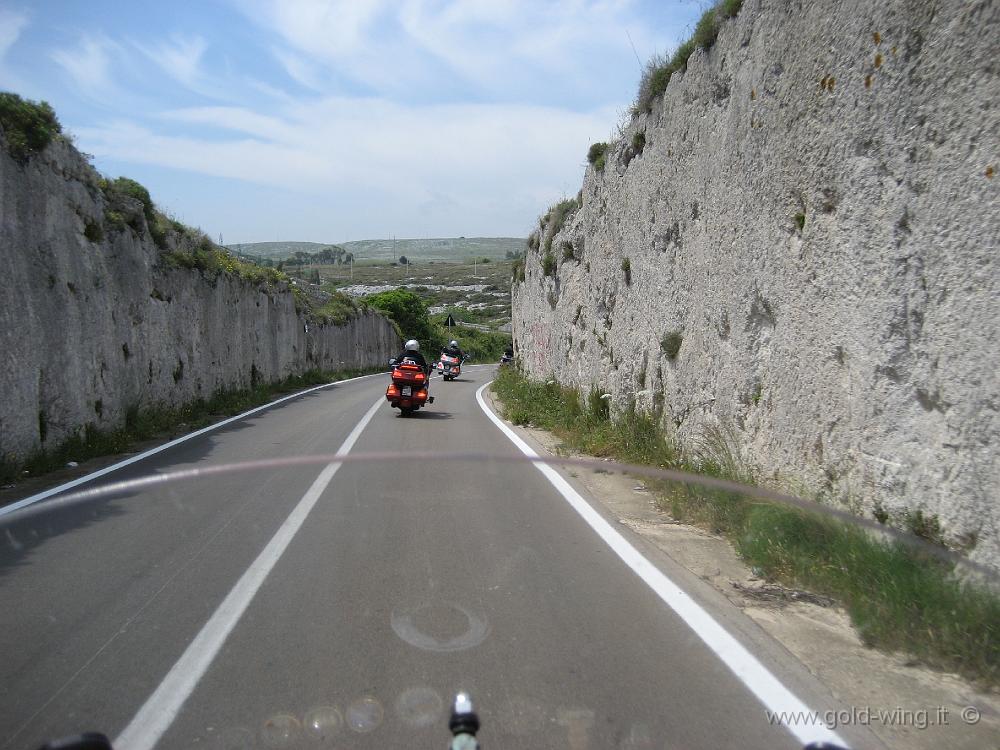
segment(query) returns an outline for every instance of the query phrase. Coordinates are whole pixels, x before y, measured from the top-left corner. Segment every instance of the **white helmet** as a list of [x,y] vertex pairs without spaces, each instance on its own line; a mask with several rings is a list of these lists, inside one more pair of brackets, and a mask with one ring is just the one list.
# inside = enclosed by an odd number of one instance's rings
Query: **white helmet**
[[417,340],[411,339],[406,342],[404,346],[404,351],[419,351],[419,344]]
[[451,348],[458,348],[458,344],[457,340],[451,340],[449,344],[450,349]]

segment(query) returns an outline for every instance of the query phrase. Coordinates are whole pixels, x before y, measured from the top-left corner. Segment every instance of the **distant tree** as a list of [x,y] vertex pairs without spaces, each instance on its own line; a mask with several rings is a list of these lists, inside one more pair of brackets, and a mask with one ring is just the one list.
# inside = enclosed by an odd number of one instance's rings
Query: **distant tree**
[[398,261],[400,265],[407,265],[410,263],[405,255],[401,255]]
[[285,264],[283,260],[279,260],[276,267],[276,270],[280,272],[284,270],[284,266]]
[[398,289],[367,296],[365,299],[369,304],[385,313],[397,324],[404,339],[414,338],[420,341],[423,346],[428,346],[435,341],[435,333],[429,318],[426,306],[418,295],[407,290]]

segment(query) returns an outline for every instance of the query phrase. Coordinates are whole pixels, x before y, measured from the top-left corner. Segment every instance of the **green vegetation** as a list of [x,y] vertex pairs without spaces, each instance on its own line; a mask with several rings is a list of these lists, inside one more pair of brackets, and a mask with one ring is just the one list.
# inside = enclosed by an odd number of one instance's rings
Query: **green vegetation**
[[512,267],[512,280],[514,283],[523,282],[525,279],[525,263],[523,259],[516,260]]
[[692,40],[695,46],[702,49],[709,49],[715,42],[717,38],[719,29],[719,18],[716,9],[713,8],[706,11],[699,20],[696,26]]
[[557,268],[557,262],[555,257],[551,250],[547,250],[541,261],[543,275],[548,276],[555,276]]
[[566,199],[552,206],[542,220],[543,225],[548,225],[549,229],[546,233],[544,248],[547,254],[551,251],[553,238],[557,234],[562,230],[568,217],[570,217],[581,205],[574,199]]
[[[646,480],[661,504],[676,519],[703,525],[727,537],[747,564],[760,570],[766,578],[787,585],[804,587],[842,602],[866,643],[888,650],[907,650],[932,665],[954,670],[988,685],[1000,684],[1000,597],[955,577],[951,566],[923,551],[900,543],[876,539],[858,528],[797,509],[756,499],[746,494],[672,482]],[[552,431],[571,450],[635,464],[686,471],[752,485],[753,477],[734,450],[732,435],[721,429],[707,432],[701,441],[685,450],[666,435],[656,415],[647,415],[630,406],[618,414],[607,416],[598,402],[605,401],[595,388],[584,401],[579,392],[550,380],[546,384],[529,380],[513,368],[503,368],[492,386],[502,403],[505,416],[516,424],[529,424]],[[934,536],[933,524],[924,517],[918,524]]]
[[670,360],[674,360],[678,355],[683,342],[683,334],[679,331],[671,331],[664,336],[660,343],[661,350]]
[[[0,462],[0,482],[13,482],[25,475],[38,476],[63,467],[70,461],[81,462],[92,458],[126,452],[138,442],[151,439],[166,439],[210,425],[222,417],[237,414],[268,402],[278,395],[296,391],[308,387],[366,373],[362,370],[327,372],[312,370],[276,383],[264,384],[251,372],[251,388],[220,390],[209,399],[197,399],[181,407],[164,406],[141,409],[137,407],[129,409],[125,416],[124,425],[116,429],[103,430],[89,424],[78,433],[57,447],[43,450],[22,463]],[[39,411],[39,424],[43,443],[47,432],[47,421],[44,413]],[[95,413],[104,411],[103,403],[95,402]]]
[[732,18],[739,14],[744,0],[722,0],[719,6],[718,6],[723,18]]
[[102,241],[104,237],[104,231],[99,223],[87,220],[85,223],[84,235],[88,241],[95,243]]
[[428,357],[434,359],[449,339],[458,339],[461,348],[474,362],[497,362],[506,348],[513,344],[509,334],[493,331],[485,331],[463,326],[452,327],[450,333],[445,325],[447,312],[432,316],[432,322],[438,330],[439,340],[434,349],[428,349]]
[[441,335],[431,324],[426,306],[419,296],[413,292],[402,289],[397,289],[367,296],[364,299],[366,303],[386,314],[397,325],[401,337],[405,339],[415,338],[428,351],[441,344]]
[[137,181],[124,177],[119,177],[115,180],[101,179],[100,186],[108,202],[114,204],[119,196],[125,196],[139,201],[142,205],[142,211],[149,226],[153,225],[155,221],[155,206],[147,189]]
[[621,269],[624,273],[625,277],[625,281],[627,285],[631,285],[631,265],[629,257],[624,257],[621,262]]
[[599,142],[591,145],[588,151],[587,158],[589,163],[595,167],[599,171],[603,171],[606,165],[606,154],[609,144],[605,142]]
[[575,253],[574,248],[572,243],[568,241],[564,241],[561,243],[562,255],[562,259],[565,261],[570,260],[575,258]]
[[648,61],[642,76],[633,113],[650,112],[655,100],[663,95],[673,74],[685,70],[690,57],[696,49],[710,49],[716,41],[722,20],[736,16],[742,7],[742,0],[723,0],[706,10],[697,24],[692,38],[680,44],[669,59],[661,55],[656,55]]
[[358,313],[358,307],[352,298],[341,292],[332,292],[329,300],[311,311],[316,319],[322,322],[337,325],[344,325]]
[[795,214],[794,218],[795,224],[797,228],[801,233],[804,229],[806,218],[805,214],[800,212]]
[[635,155],[641,154],[644,149],[646,141],[644,131],[636,131],[633,135],[631,141],[632,150]]
[[268,284],[289,283],[288,277],[275,269],[262,267],[237,259],[202,235],[190,250],[174,250],[162,253],[160,257],[162,262],[169,267],[197,270],[210,277],[216,277],[222,273],[237,276],[253,284]]
[[23,162],[33,155],[42,151],[57,136],[61,133],[61,126],[52,107],[46,101],[36,102],[24,99],[12,92],[0,92],[0,126],[3,130],[9,152],[16,159]]

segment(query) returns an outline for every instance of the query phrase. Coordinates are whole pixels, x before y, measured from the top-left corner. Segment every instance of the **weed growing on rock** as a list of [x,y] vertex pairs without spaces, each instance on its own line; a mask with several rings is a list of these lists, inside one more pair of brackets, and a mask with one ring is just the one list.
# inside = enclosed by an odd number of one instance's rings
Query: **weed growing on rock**
[[515,283],[523,282],[525,279],[525,264],[524,259],[516,259],[512,265],[512,281]]
[[542,270],[544,276],[555,276],[557,265],[555,257],[551,251],[547,251],[542,259]]
[[660,343],[661,349],[668,359],[673,360],[677,358],[683,342],[683,334],[679,331],[671,331],[664,336]]
[[724,18],[732,18],[739,14],[744,0],[724,0],[720,3],[719,8],[720,12]]
[[589,163],[595,167],[598,171],[603,171],[606,164],[606,152],[609,145],[605,142],[599,142],[591,145],[588,151],[587,158]]
[[630,285],[632,277],[631,274],[631,265],[629,257],[624,257],[621,262],[621,270],[623,271],[625,278],[626,285]]
[[99,223],[91,221],[87,221],[85,225],[84,235],[88,241],[95,243],[102,241],[104,237],[104,233],[102,228]]
[[646,141],[645,135],[645,131],[638,131],[633,134],[631,141],[631,144],[634,154],[638,155],[642,153],[644,149]]
[[704,12],[696,26],[692,40],[697,48],[708,49],[715,43],[717,38],[719,29],[719,19],[715,8],[711,8]]

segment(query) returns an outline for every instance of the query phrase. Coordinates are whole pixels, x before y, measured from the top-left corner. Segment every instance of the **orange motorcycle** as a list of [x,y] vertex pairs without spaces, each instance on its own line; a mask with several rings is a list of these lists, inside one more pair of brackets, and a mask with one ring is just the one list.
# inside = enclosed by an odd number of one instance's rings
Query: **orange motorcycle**
[[421,366],[407,359],[397,363],[394,359],[389,361],[392,368],[391,381],[386,392],[386,397],[392,408],[399,408],[402,416],[408,416],[415,411],[429,403],[433,403],[434,397],[428,395],[428,377]]

